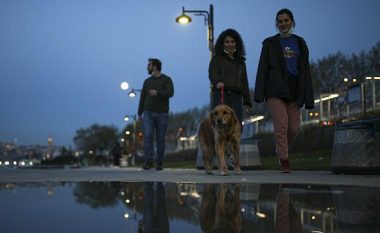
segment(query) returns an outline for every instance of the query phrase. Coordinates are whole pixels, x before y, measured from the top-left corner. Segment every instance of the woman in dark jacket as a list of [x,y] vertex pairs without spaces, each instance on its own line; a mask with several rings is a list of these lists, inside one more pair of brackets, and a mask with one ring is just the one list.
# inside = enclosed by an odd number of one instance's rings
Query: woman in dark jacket
[[245,58],[245,50],[243,41],[238,32],[233,29],[227,29],[221,33],[216,42],[215,49],[215,54],[212,58],[209,67],[209,77],[212,87],[212,100],[211,107],[213,108],[219,104],[223,103],[231,107],[235,112],[240,122],[242,122],[242,118],[243,104],[246,111],[250,110],[251,105]]
[[264,40],[258,67],[254,95],[255,102],[261,102],[266,101],[269,107],[273,120],[276,148],[276,152],[279,159],[281,173],[290,173],[290,167],[288,157],[288,149],[298,133],[300,125],[300,108],[312,109],[314,106],[314,97],[310,72],[309,53],[306,43],[302,37],[292,34],[295,24],[294,18],[292,12],[288,9],[282,9],[276,13],[276,25],[279,33]]

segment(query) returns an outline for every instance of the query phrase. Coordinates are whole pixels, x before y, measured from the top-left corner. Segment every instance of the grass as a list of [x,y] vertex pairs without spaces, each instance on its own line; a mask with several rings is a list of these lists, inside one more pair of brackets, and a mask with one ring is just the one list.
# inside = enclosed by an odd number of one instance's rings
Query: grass
[[[291,170],[309,170],[309,171],[313,170],[330,171],[331,169],[330,165],[331,161],[331,151],[319,151],[317,152],[312,152],[307,154],[303,153],[294,153],[289,155],[290,164],[291,166]],[[192,169],[196,167],[196,163],[195,159],[190,161],[166,162],[164,162],[164,168],[185,168]],[[278,170],[278,161],[276,157],[262,157],[261,160],[262,170]],[[135,167],[141,167],[143,164],[136,164]]]
[[[331,151],[319,151],[317,152],[312,152],[308,154],[300,153],[294,153],[289,155],[289,159],[291,168],[291,170],[318,170],[327,171],[331,170],[330,164],[331,164]],[[262,168],[264,170],[276,170],[279,168],[278,161],[277,157],[265,157],[261,158]]]

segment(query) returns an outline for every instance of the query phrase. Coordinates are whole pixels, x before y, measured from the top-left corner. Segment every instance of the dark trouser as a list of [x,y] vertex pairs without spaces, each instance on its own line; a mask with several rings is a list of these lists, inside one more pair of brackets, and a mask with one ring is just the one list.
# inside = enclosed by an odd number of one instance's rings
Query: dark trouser
[[154,133],[156,136],[156,148],[157,146],[156,165],[161,166],[163,161],[165,149],[165,136],[168,123],[168,113],[160,113],[145,111],[143,114],[143,120],[144,142],[144,150],[145,164],[153,164],[153,157],[154,151],[153,144]]
[[[225,91],[224,94],[223,102],[226,106],[227,105],[233,109],[240,123],[242,123],[242,113],[243,109],[242,102],[242,95],[240,94],[229,91]],[[216,107],[218,105],[222,104],[222,97],[220,89],[212,92],[213,95],[212,108]]]
[[[164,233],[169,232],[169,220],[168,215],[166,209],[165,194],[165,190],[162,182],[152,183],[154,182],[147,182],[144,184],[143,213],[143,228],[144,226],[143,232],[148,233],[156,232],[160,232]],[[153,186],[156,184],[156,187]]]

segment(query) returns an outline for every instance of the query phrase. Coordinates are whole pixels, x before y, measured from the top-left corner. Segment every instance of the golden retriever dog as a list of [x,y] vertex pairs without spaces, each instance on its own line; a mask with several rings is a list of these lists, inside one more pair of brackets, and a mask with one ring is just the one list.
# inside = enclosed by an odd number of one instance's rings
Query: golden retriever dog
[[242,218],[240,200],[240,186],[237,184],[206,184],[204,191],[202,195],[202,199],[200,208],[199,217],[201,228],[204,233],[220,233],[224,232],[233,233],[241,233],[242,223],[243,219]]
[[226,105],[218,105],[209,113],[208,117],[202,121],[199,128],[198,135],[201,150],[202,150],[206,174],[212,174],[213,165],[212,163],[213,155],[217,155],[220,173],[220,175],[224,176],[228,175],[228,170],[226,165],[225,156],[226,150],[234,156],[235,163],[234,168],[235,174],[240,175],[242,174],[240,167],[240,141],[241,127],[239,122],[233,109]]

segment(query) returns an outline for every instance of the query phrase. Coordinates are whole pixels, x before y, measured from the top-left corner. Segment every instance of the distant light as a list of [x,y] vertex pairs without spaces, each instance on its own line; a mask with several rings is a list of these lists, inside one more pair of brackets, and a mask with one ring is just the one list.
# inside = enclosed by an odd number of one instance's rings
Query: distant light
[[263,213],[257,212],[256,215],[257,217],[262,218],[266,218],[266,215]]
[[344,78],[344,82],[348,82],[349,79],[348,78]]
[[129,121],[129,117],[127,116],[125,116],[124,119],[124,121]]
[[356,80],[358,79],[354,78],[352,80],[354,83],[358,81]]
[[33,162],[31,160],[29,163],[30,166],[33,166]]
[[372,80],[372,77],[366,77],[366,80]]
[[250,123],[254,122],[264,119],[264,116],[255,116],[257,117],[252,117],[247,121],[250,122],[252,122]]
[[128,219],[129,218],[129,214],[127,213],[125,213],[124,216],[125,219]]
[[21,166],[25,166],[27,164],[23,161],[21,162],[20,163]]
[[15,161],[14,160],[13,165],[17,165],[17,161]]
[[4,165],[8,166],[9,165],[9,161],[5,161]]
[[129,135],[131,133],[128,129],[125,133],[127,135]]
[[122,82],[120,86],[122,90],[126,90],[130,87],[129,86],[128,82]]
[[127,199],[126,198],[125,203],[129,204],[127,203],[130,203],[130,201],[131,200]]
[[380,77],[373,77],[374,80],[380,80]]
[[324,101],[335,98],[339,97],[339,94],[331,94],[328,96],[324,97],[320,99],[317,99],[313,102],[315,103],[319,103],[321,100]]
[[0,160],[0,165],[2,165],[2,162]]
[[310,218],[313,220],[317,219],[316,218],[316,216],[314,215]]

